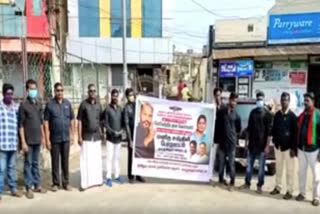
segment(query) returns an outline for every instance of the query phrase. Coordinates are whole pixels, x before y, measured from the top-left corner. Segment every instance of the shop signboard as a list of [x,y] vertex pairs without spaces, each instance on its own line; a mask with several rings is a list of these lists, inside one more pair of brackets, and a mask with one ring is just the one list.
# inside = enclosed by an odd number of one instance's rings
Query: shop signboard
[[298,14],[291,14],[275,15],[271,15],[269,19],[268,42],[268,44],[279,44],[302,43],[309,43],[320,42],[320,13],[302,13]]
[[254,66],[254,64],[252,60],[240,60],[236,61],[232,61],[224,62],[220,62],[219,70],[220,75],[218,75],[222,78],[229,77],[248,77],[253,76]]

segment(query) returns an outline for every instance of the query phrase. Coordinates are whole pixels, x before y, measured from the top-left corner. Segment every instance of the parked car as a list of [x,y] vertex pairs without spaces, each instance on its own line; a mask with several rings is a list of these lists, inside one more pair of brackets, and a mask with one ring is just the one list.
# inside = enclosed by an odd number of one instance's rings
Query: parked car
[[[236,110],[240,117],[241,117],[242,129],[236,150],[236,163],[238,163],[244,167],[248,166],[247,165],[247,152],[245,146],[245,141],[247,134],[247,130],[250,112],[256,107],[256,100],[252,99],[239,99],[238,102],[238,106],[237,104]],[[276,173],[275,156],[274,146],[271,142],[270,149],[270,151],[266,158],[266,171],[268,175],[273,175]],[[255,168],[258,168],[258,161],[256,161],[254,165]]]

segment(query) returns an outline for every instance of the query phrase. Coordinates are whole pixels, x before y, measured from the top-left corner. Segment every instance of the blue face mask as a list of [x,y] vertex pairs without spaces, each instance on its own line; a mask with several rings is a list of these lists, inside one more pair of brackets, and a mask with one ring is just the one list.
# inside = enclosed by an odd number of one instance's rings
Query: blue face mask
[[35,89],[30,89],[28,93],[29,98],[34,99],[36,99],[38,94],[38,91]]
[[264,101],[260,100],[259,99],[256,103],[256,105],[259,109],[260,108],[264,107]]

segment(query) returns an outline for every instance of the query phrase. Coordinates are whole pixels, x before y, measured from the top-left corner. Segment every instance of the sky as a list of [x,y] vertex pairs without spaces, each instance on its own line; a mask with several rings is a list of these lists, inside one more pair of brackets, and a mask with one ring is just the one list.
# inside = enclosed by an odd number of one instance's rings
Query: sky
[[[185,51],[188,49],[192,49],[196,52],[201,52],[203,47],[207,42],[209,25],[214,25],[215,20],[224,19],[233,19],[264,16],[267,15],[268,10],[274,5],[275,0],[171,0],[174,1],[172,8],[173,22],[173,29],[169,29],[173,36],[172,40],[175,45],[177,51]],[[199,6],[200,5],[208,9],[206,10]]]

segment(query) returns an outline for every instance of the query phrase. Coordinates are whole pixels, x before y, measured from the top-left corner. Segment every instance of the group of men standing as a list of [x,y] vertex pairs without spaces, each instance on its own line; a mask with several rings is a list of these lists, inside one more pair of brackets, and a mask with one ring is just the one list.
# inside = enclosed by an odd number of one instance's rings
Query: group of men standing
[[[3,84],[3,99],[0,103],[0,201],[4,190],[5,175],[7,174],[9,186],[12,196],[19,197],[23,195],[17,188],[16,179],[16,161],[19,150],[24,156],[24,178],[27,199],[34,199],[34,193],[47,193],[46,189],[42,188],[39,165],[40,151],[45,148],[51,152],[52,183],[51,190],[55,192],[62,188],[67,191],[72,191],[69,182],[69,159],[70,147],[75,141],[76,130],[75,117],[71,103],[64,96],[64,89],[62,83],[55,83],[54,88],[54,98],[48,102],[44,109],[38,99],[37,83],[31,79],[26,82],[27,99],[19,105],[14,102],[14,86],[10,84]],[[107,140],[107,173],[105,181],[106,186],[112,187],[112,173],[114,172],[115,181],[120,184],[124,182],[120,175],[120,154],[122,135],[125,130],[128,136],[128,176],[130,184],[136,181],[145,182],[144,178],[132,175],[132,147],[135,113],[135,95],[132,89],[126,89],[127,103],[123,110],[118,103],[119,93],[115,88],[111,93],[111,102],[104,111],[96,95],[96,87],[91,83],[88,87],[88,98],[81,103],[77,114],[78,128],[78,143],[81,147],[80,162],[81,180],[80,189],[84,190],[90,187],[104,184],[102,162],[102,141],[106,132]]]
[[[286,176],[287,190],[283,198],[287,201],[293,197],[295,172],[295,157],[298,157],[299,167],[299,194],[296,198],[297,202],[305,200],[306,194],[306,188],[307,170],[310,165],[313,175],[313,196],[312,205],[319,206],[320,192],[320,111],[314,107],[315,97],[312,92],[304,94],[304,101],[305,109],[298,118],[289,108],[290,100],[290,94],[285,92],[281,94],[281,109],[275,115],[266,108],[264,103],[265,97],[264,92],[258,92],[256,96],[256,107],[250,112],[246,133],[247,168],[246,169],[245,184],[239,187],[242,189],[250,189],[255,159],[259,159],[259,167],[257,189],[257,193],[262,194],[263,190],[265,170],[265,162],[269,152],[271,140],[275,145],[276,167],[276,183],[275,188],[269,193],[272,195],[280,194],[282,189],[282,176],[285,167],[286,169]],[[223,105],[221,97],[222,90],[218,88],[213,91],[217,110],[217,115],[214,141],[217,146],[214,147],[217,154],[213,153],[213,158],[218,157],[217,161],[219,170],[219,181],[220,185],[226,185],[230,191],[234,190],[235,180],[235,156],[236,148],[241,130],[241,119],[235,110],[238,97],[235,93],[231,93],[228,105]],[[230,177],[230,184],[225,181],[226,162],[227,164]]]
[[[21,151],[24,155],[24,179],[27,198],[32,199],[35,193],[46,193],[45,189],[41,187],[41,180],[39,166],[39,160],[41,148],[46,148],[51,152],[52,172],[52,191],[55,192],[62,188],[70,192],[69,177],[69,159],[70,145],[74,144],[75,128],[75,118],[71,104],[63,95],[64,89],[62,83],[55,83],[54,88],[55,97],[47,103],[44,112],[38,97],[37,83],[33,80],[28,80],[26,84],[27,98],[19,107],[14,101],[14,87],[10,84],[3,84],[3,99],[0,103],[0,201],[4,188],[5,173],[7,174],[9,186],[12,196],[21,197],[16,184],[16,163],[17,151]],[[299,194],[295,199],[302,202],[306,196],[306,186],[307,170],[310,165],[313,175],[313,205],[319,207],[320,189],[320,111],[314,107],[315,97],[313,93],[305,93],[304,98],[305,111],[298,117],[289,109],[290,94],[284,92],[281,96],[281,109],[274,115],[264,105],[265,96],[262,91],[256,94],[256,107],[250,113],[246,135],[247,163],[245,182],[240,189],[250,189],[255,159],[259,160],[257,191],[260,195],[264,184],[265,162],[269,151],[271,140],[274,144],[276,157],[276,184],[274,189],[270,194],[275,195],[280,194],[282,187],[282,176],[285,167],[286,171],[287,190],[284,199],[288,200],[293,197],[295,164],[294,158],[298,156],[299,166]],[[143,178],[132,174],[133,137],[135,121],[135,95],[133,89],[127,89],[125,94],[128,101],[123,109],[119,104],[119,91],[115,89],[111,91],[111,101],[104,111],[96,95],[96,88],[92,83],[88,87],[88,98],[81,103],[77,114],[78,126],[78,143],[81,147],[80,163],[81,179],[81,189],[84,190],[92,186],[103,185],[102,148],[102,141],[107,135],[107,172],[105,183],[108,187],[112,187],[113,183],[112,174],[114,174],[114,180],[120,184],[124,182],[120,175],[120,153],[122,136],[126,131],[128,142],[128,174],[129,184],[135,181],[146,182]],[[228,105],[223,105],[221,99],[222,89],[215,89],[214,93],[217,110],[214,142],[215,140],[213,158],[218,157],[217,161],[219,170],[219,184],[227,185],[229,190],[233,190],[235,185],[235,155],[237,143],[241,129],[241,119],[236,110],[238,95],[231,92]],[[230,178],[229,184],[225,179],[225,173],[227,165]]]

